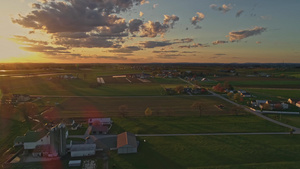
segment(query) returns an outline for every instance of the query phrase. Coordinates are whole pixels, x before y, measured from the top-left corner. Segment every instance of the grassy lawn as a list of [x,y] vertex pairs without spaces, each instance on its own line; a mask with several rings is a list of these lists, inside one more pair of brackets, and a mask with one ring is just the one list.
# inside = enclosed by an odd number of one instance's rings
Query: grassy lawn
[[[111,169],[114,164],[116,168],[129,169],[152,168],[170,168],[174,169],[191,168],[197,169],[208,168],[218,168],[222,169],[229,168],[274,168],[278,169],[283,168],[300,168],[300,155],[300,144],[299,142],[300,136],[282,135],[269,135],[267,136],[197,136],[175,137],[139,137],[140,143],[137,154],[123,155],[118,155],[115,153],[111,153],[110,164]],[[145,142],[141,140],[147,140]]]
[[113,118],[112,120],[114,121],[113,126],[110,132],[116,134],[126,131],[138,134],[176,134],[181,133],[185,134],[194,133],[223,133],[228,132],[232,133],[243,132],[268,132],[289,131],[288,129],[274,124],[252,115],[239,115],[237,116],[234,115],[230,116],[206,116],[198,117],[200,116],[180,117],[151,117],[129,118]]
[[[80,117],[84,118],[97,117],[121,117],[121,112],[120,107],[124,106],[126,116],[145,116],[144,112],[148,107],[153,111],[152,116],[195,116],[199,115],[199,110],[192,108],[193,102],[200,102],[202,105],[202,115],[228,115],[233,114],[232,109],[233,106],[229,103],[221,99],[211,96],[185,96],[175,97],[177,96],[170,97],[166,96],[158,97],[131,97],[100,97],[72,98],[68,98],[57,107],[56,110],[50,111],[44,114],[46,116],[56,116],[56,118],[76,118]],[[222,104],[225,106],[224,109],[219,109],[216,105]],[[245,112],[239,112],[243,114]]]
[[267,116],[276,120],[284,123],[287,124],[300,128],[300,115],[272,115],[271,114],[267,115]]

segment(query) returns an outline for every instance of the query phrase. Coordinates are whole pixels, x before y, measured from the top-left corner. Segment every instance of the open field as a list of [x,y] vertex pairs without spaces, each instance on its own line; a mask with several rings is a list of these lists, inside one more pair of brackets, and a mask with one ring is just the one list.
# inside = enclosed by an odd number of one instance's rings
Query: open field
[[[175,169],[190,168],[198,169],[207,168],[216,168],[220,169],[231,168],[272,168],[276,169],[295,168],[295,169],[300,167],[300,155],[300,144],[299,142],[300,136],[296,135],[269,135],[267,136],[196,136],[174,137],[140,137],[141,142],[137,154],[125,155],[118,155],[115,153],[111,153],[110,164],[111,169],[114,163],[117,168],[130,168],[135,169],[146,168],[171,168]],[[141,140],[147,140],[145,142]]]
[[171,117],[150,117],[128,118],[113,118],[112,120],[114,121],[113,126],[110,132],[115,134],[127,131],[138,134],[176,134],[209,133],[221,133],[230,132],[234,133],[243,132],[279,132],[284,131],[288,133],[289,129],[276,125],[270,122],[264,120],[252,115],[241,115],[237,116],[233,115],[222,115],[218,116],[205,116]]
[[257,77],[222,77],[221,78],[217,78],[213,79],[216,80],[220,82],[223,82],[228,81],[231,85],[241,87],[254,87],[273,88],[300,88],[300,82],[298,79],[284,78],[277,78]]
[[286,99],[286,101],[290,98],[300,98],[300,89],[271,89],[265,88],[261,89],[257,88],[247,88],[243,89],[246,90],[254,95],[262,95],[266,97],[276,97],[280,99]]
[[276,120],[284,123],[287,124],[300,128],[300,115],[275,115],[268,114],[267,116],[272,118]]
[[[120,107],[125,107],[122,112],[125,112],[126,116],[145,116],[144,111],[145,113],[146,108],[151,108],[153,116],[192,116],[199,115],[199,110],[192,108],[193,102],[200,102],[202,105],[202,115],[227,115],[234,114],[232,110],[232,105],[228,103],[221,99],[211,96],[184,96],[172,97],[164,96],[158,97],[154,96],[142,97],[128,97],[92,97],[70,98],[66,98],[61,104],[56,107],[54,111],[50,111],[44,114],[46,116],[50,116],[60,118],[76,118],[101,117],[105,116],[108,117],[112,117],[121,116],[121,112]],[[214,105],[224,104],[224,109],[220,109]],[[245,112],[240,112],[241,115]]]

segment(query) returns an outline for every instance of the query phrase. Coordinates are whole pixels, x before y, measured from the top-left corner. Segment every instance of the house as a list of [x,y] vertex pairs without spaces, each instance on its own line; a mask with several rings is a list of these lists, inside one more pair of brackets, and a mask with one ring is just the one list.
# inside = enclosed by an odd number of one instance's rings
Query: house
[[238,90],[238,93],[245,94],[243,93],[248,93],[244,90]]
[[138,141],[137,143],[136,138],[134,134],[133,133],[125,132],[120,134],[117,137],[117,144],[118,154],[122,154],[137,153]]
[[267,100],[254,100],[256,101],[251,101],[252,106],[257,107],[261,104],[263,104],[267,102]]
[[[288,104],[287,104],[283,102],[270,101],[266,101],[266,103],[264,103],[268,105],[270,110],[279,110],[281,109],[285,110],[289,108]],[[263,104],[261,104],[260,108],[263,108]]]
[[294,104],[295,105],[298,101],[299,103],[300,99],[289,98],[287,102],[290,104]]
[[113,121],[112,122],[111,118],[90,118],[89,120],[88,118],[88,123],[90,126],[94,123],[98,121],[103,125],[107,125],[108,126],[112,125]]
[[94,135],[107,134],[109,130],[108,126],[104,126],[100,123],[98,124],[94,124],[92,125],[91,134]]
[[246,92],[247,93],[241,93],[242,98],[243,97],[247,97],[248,98],[253,96],[251,94]]
[[296,104],[296,106],[300,108],[300,102],[299,100]]

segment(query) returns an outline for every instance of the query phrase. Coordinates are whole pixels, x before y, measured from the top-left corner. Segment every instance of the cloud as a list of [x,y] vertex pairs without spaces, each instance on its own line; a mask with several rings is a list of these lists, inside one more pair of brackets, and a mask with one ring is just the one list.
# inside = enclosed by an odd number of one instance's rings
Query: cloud
[[184,51],[181,53],[198,53],[195,51]]
[[203,13],[199,12],[195,13],[198,14],[196,16],[192,17],[191,22],[194,26],[195,25],[199,22],[203,20],[204,20],[205,16]]
[[140,45],[141,45],[145,48],[149,48],[162,47],[172,45],[173,43],[168,42],[170,41],[147,41],[145,42],[141,42]]
[[226,54],[222,53],[218,53],[214,55],[219,56],[223,56],[228,54]]
[[175,50],[163,51],[165,50],[161,51],[152,51],[152,53],[178,53],[180,51]]
[[154,4],[153,7],[154,9],[158,7],[158,4]]
[[259,41],[256,41],[256,44],[261,44],[263,42]]
[[[39,0],[39,3],[32,4],[33,7],[39,9],[34,9],[26,15],[20,15],[17,17],[11,19],[13,23],[18,24],[26,28],[31,28],[32,31],[39,30],[51,34],[54,41],[53,43],[69,47],[110,47],[123,41],[122,38],[128,36],[128,25],[124,19],[116,15],[131,9],[132,7],[136,5],[148,3],[148,1],[142,0],[115,0],[111,1],[105,0],[106,1],[94,0],[77,0],[55,1]],[[131,32],[135,31],[131,26]]]
[[149,4],[149,1],[145,0],[143,0],[140,2],[142,6],[144,4]]
[[228,41],[224,41],[218,40],[211,43],[214,45],[223,44],[228,43]]
[[139,15],[141,18],[144,14],[142,11],[140,11]]
[[223,4],[223,5],[219,7],[215,4],[211,4],[210,7],[211,9],[221,11],[224,13],[225,13],[231,10],[232,8],[231,4],[225,5],[227,4]]
[[148,21],[148,22],[142,25],[140,31],[141,37],[157,37],[155,36],[160,35],[162,36],[168,31],[169,27],[169,25],[165,24],[161,24],[160,22],[156,22]]
[[128,47],[116,48],[118,49],[109,50],[109,52],[116,53],[134,53],[132,52],[141,50],[141,48],[137,46],[126,46]]
[[260,16],[261,19],[266,20],[271,20],[272,18],[272,16]]
[[139,32],[140,30],[140,26],[143,25],[143,21],[139,19],[131,19],[129,22],[129,32],[133,34],[135,33],[133,32]]
[[179,48],[194,48],[201,47],[201,48],[205,47],[209,47],[209,45],[205,44],[197,43],[192,44],[194,45],[187,45],[179,46]]
[[69,48],[61,47],[56,47],[41,45],[31,45],[26,47],[22,47],[20,48],[26,51],[35,52],[43,53],[49,55],[65,54],[69,54],[70,52],[66,50]]
[[118,47],[118,44],[116,47],[116,44],[111,41],[109,41],[109,38],[93,36],[89,36],[88,38],[75,38],[77,39],[71,38],[57,38],[54,42],[54,44],[59,45],[61,45],[67,47],[79,47],[96,48],[94,47],[103,48],[111,48]]
[[238,41],[251,36],[258,35],[267,30],[266,28],[260,27],[255,27],[252,29],[247,30],[233,31],[228,33],[230,34],[226,37],[229,37],[229,41],[234,42],[234,41]]
[[163,24],[169,24],[169,22],[172,29],[176,21],[179,21],[179,17],[175,15],[170,15],[172,16],[168,15],[164,15],[164,20]]
[[41,9],[41,5],[37,3],[32,3],[31,6],[32,8]]
[[20,43],[24,45],[29,45],[33,44],[42,45],[48,45],[48,42],[44,41],[40,41],[29,39],[25,36],[21,36],[15,35],[13,39],[12,37],[11,40],[16,41],[14,42]]
[[236,13],[236,17],[240,17],[240,16],[244,11],[245,10],[240,10]]
[[162,55],[158,55],[157,58],[164,59],[177,59],[178,56],[183,56],[180,54],[166,54]]
[[194,39],[190,38],[184,38],[182,39],[175,39],[173,40],[175,44],[176,43],[189,43],[194,41]]

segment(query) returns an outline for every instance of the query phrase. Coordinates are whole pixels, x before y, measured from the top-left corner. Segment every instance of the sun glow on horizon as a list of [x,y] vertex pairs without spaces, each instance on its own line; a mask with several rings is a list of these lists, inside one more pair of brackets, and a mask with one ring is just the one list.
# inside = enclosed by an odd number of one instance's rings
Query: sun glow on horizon
[[15,62],[21,59],[23,59],[35,55],[34,53],[28,52],[21,49],[21,45],[16,43],[9,39],[8,38],[0,37],[1,54],[0,55],[0,62]]

